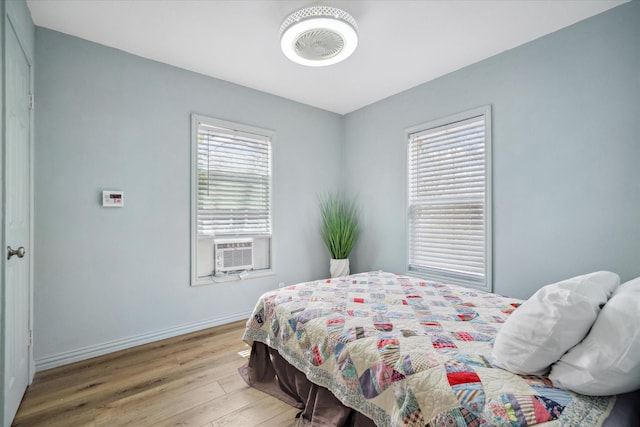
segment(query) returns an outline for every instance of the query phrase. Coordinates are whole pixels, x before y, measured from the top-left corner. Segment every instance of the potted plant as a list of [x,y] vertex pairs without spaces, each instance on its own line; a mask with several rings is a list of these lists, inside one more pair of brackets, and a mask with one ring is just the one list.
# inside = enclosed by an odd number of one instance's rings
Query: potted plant
[[359,212],[355,201],[349,200],[342,194],[334,194],[319,197],[322,221],[321,232],[322,237],[332,257],[330,264],[330,269],[331,277],[337,277],[349,274],[349,261],[348,257],[356,242],[360,233],[359,224]]

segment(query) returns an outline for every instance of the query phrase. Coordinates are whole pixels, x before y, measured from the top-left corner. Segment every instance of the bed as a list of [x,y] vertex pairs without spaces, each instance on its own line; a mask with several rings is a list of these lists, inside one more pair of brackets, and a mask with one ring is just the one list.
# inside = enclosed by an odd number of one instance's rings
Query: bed
[[640,414],[634,413],[640,402],[637,392],[622,396],[590,397],[557,388],[545,376],[521,376],[493,366],[491,356],[493,340],[504,321],[523,301],[454,285],[448,285],[408,276],[382,272],[370,272],[338,278],[304,283],[266,293],[259,300],[247,324],[243,338],[252,348],[250,359],[240,372],[248,383],[301,409],[300,415],[305,424],[343,426],[528,426],[549,426],[612,427],[639,424]]

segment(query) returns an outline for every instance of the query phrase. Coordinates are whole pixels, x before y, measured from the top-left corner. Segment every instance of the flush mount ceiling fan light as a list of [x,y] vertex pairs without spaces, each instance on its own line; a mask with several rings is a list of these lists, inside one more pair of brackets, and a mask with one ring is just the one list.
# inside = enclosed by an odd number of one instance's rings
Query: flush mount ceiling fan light
[[297,10],[288,16],[281,25],[280,30],[281,48],[284,54],[292,61],[302,65],[311,66],[325,66],[335,64],[349,57],[355,50],[358,44],[357,24],[354,18],[346,12],[338,8],[325,6],[313,6]]

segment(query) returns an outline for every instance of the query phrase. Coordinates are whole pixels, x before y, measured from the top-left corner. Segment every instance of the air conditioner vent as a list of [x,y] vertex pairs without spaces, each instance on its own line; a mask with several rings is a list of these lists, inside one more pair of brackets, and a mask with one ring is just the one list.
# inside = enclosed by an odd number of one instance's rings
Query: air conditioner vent
[[249,270],[253,269],[253,239],[241,238],[243,239],[222,239],[214,241],[214,257],[215,273],[221,273],[225,272]]

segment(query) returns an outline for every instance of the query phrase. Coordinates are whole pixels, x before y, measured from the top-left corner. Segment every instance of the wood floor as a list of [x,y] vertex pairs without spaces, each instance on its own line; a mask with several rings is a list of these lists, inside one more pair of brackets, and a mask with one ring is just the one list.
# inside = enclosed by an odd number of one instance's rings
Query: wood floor
[[13,426],[47,427],[102,426],[193,426],[283,427],[294,426],[297,410],[282,402],[246,385],[236,370],[247,361],[249,348],[241,339],[244,321],[231,324],[157,342],[37,373],[33,383],[28,389],[14,421]]

